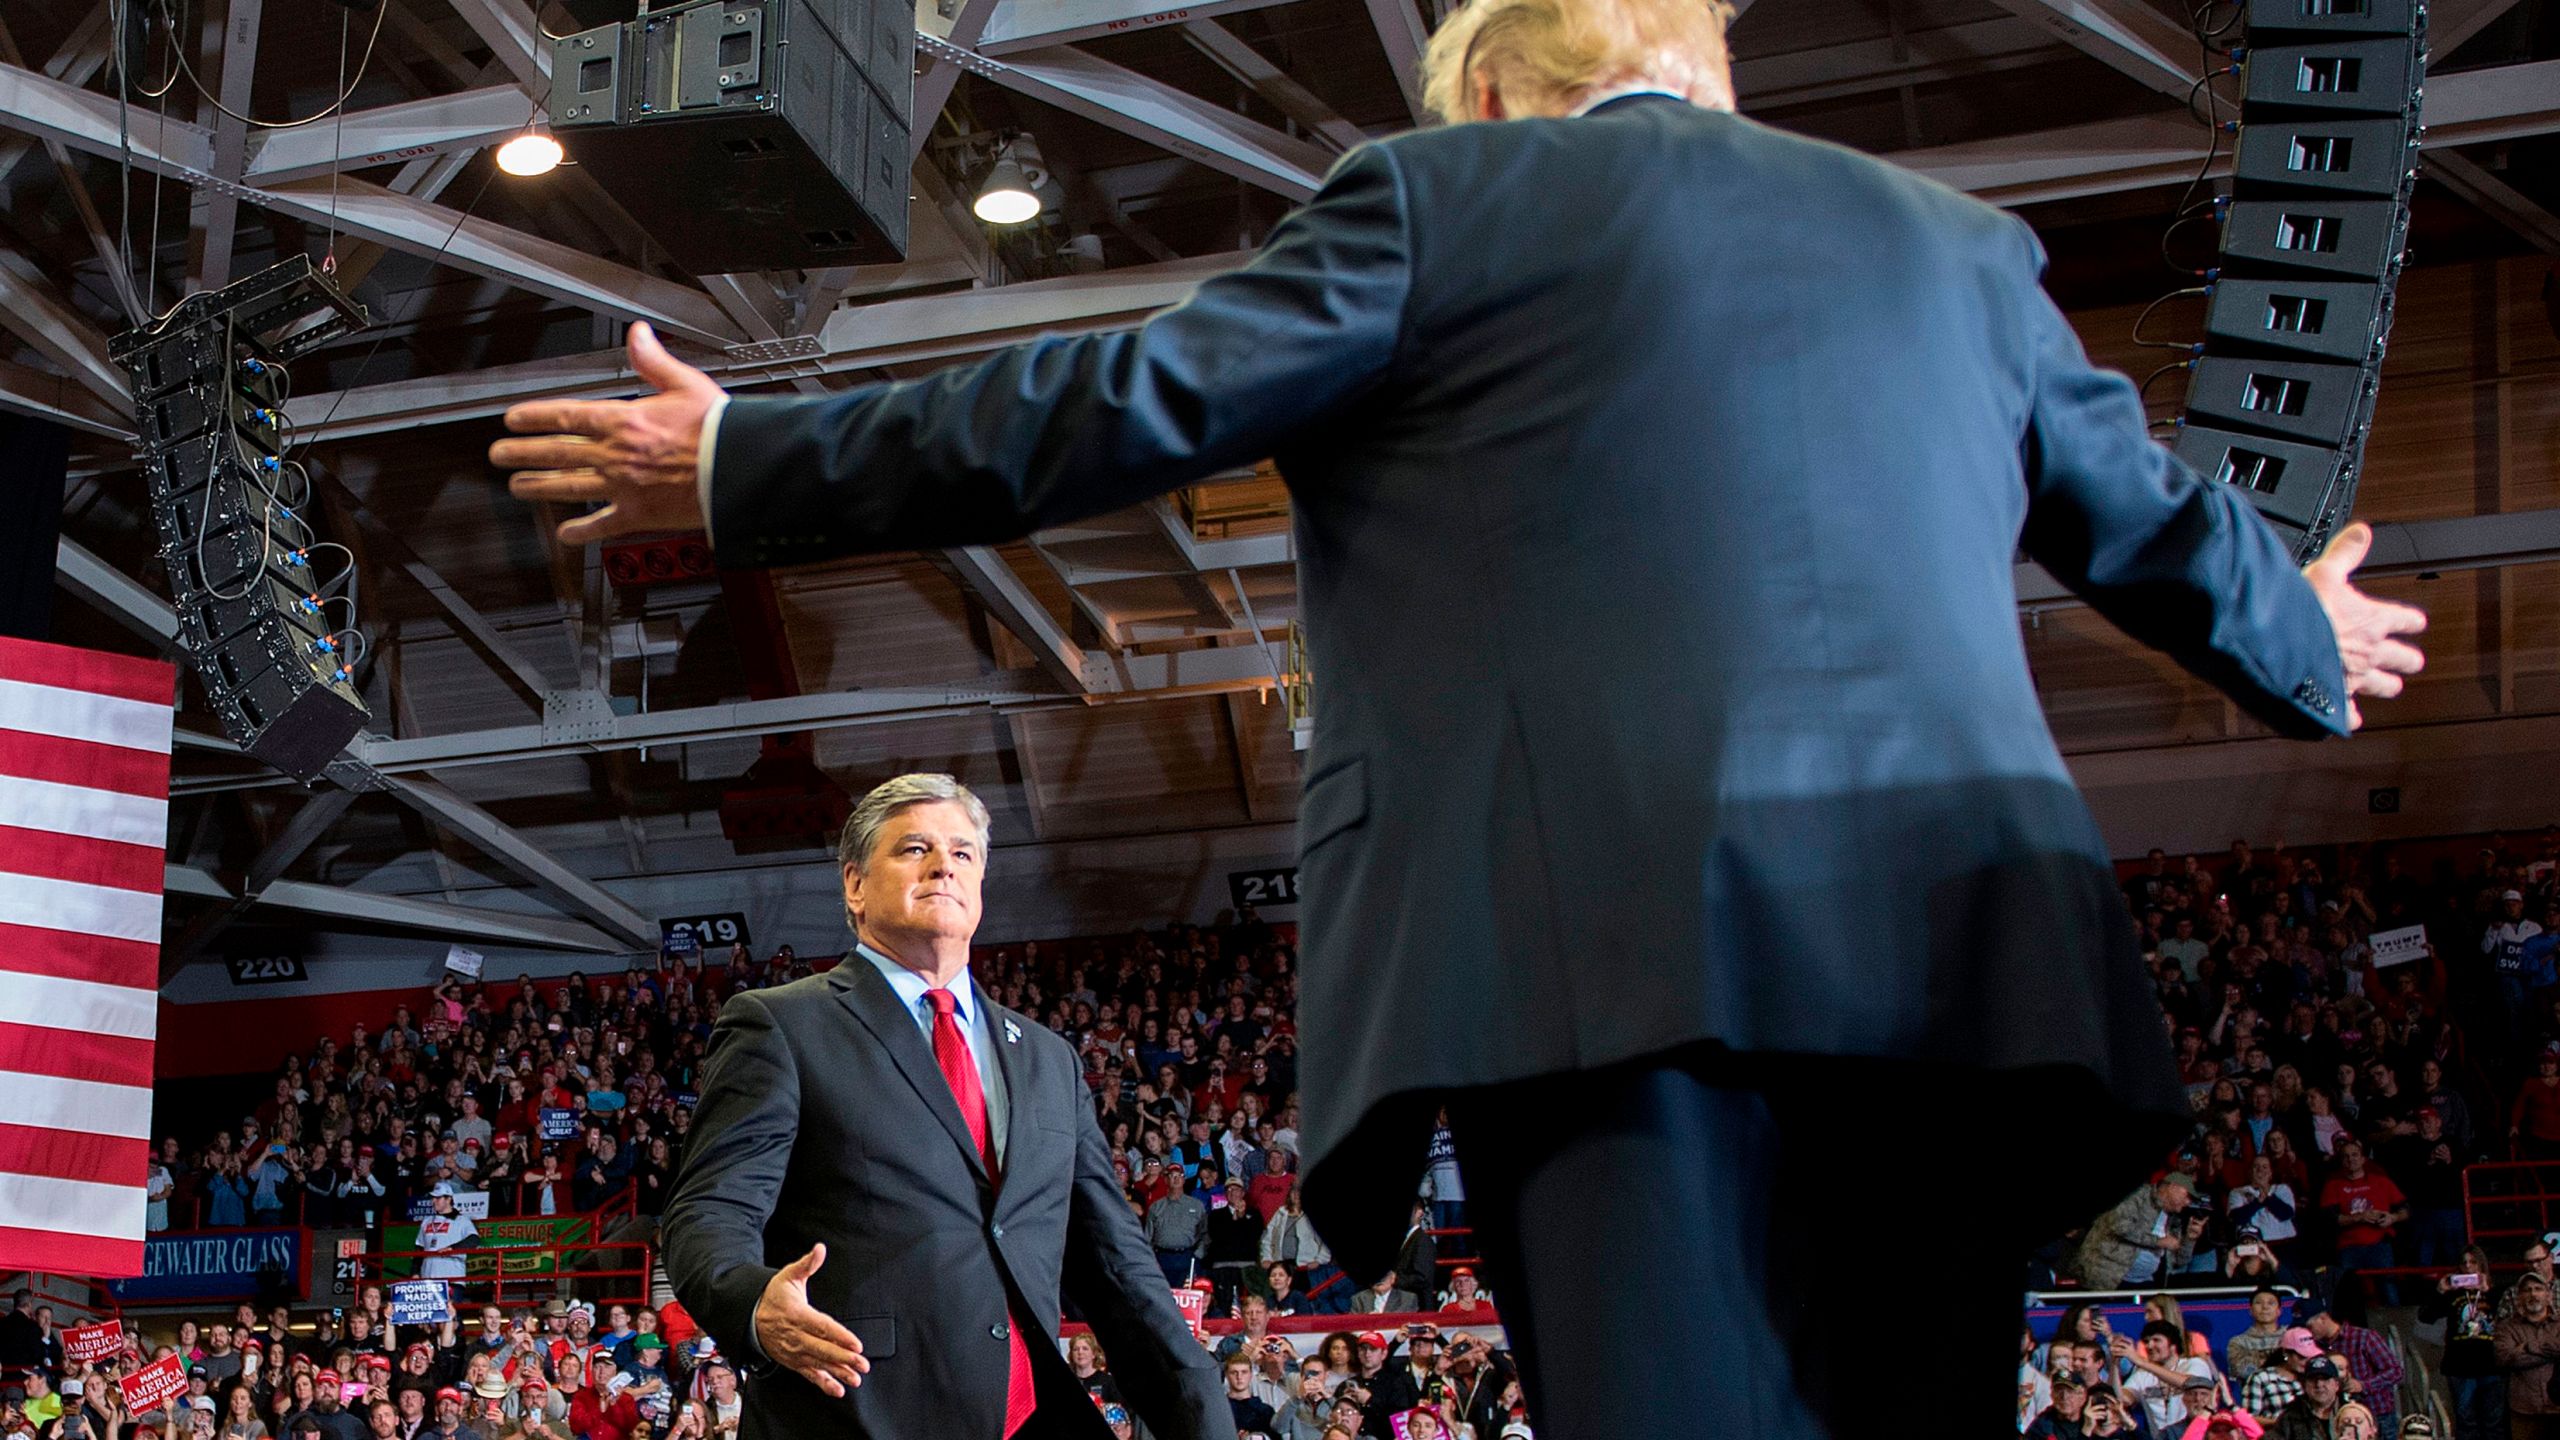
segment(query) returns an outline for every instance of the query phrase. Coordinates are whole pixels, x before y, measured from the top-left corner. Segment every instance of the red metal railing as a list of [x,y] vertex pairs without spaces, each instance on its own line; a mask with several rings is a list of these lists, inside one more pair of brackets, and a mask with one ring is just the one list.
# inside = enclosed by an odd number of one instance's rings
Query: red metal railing
[[[500,1257],[498,1274],[468,1274],[450,1281],[455,1308],[492,1304],[515,1309],[576,1292],[577,1297],[601,1305],[620,1303],[635,1309],[648,1307],[655,1248],[647,1241],[588,1240],[489,1246],[463,1251],[386,1250],[356,1256],[358,1285],[416,1278],[416,1263],[431,1257],[446,1259],[491,1255]],[[592,1256],[600,1252],[625,1252],[636,1256],[636,1264],[570,1268],[568,1258]],[[548,1257],[548,1268],[515,1274],[505,1273],[507,1260],[518,1257]],[[388,1275],[385,1261],[412,1260],[410,1274]],[[633,1281],[630,1289],[597,1289],[597,1282]]]
[[1450,1248],[1446,1242],[1453,1237],[1464,1237],[1470,1240],[1466,1255],[1450,1255],[1443,1253],[1437,1261],[1437,1268],[1445,1272],[1462,1265],[1472,1266],[1477,1263],[1472,1242],[1472,1227],[1460,1226],[1434,1229],[1428,1231],[1440,1251],[1445,1252]]
[[[593,1212],[570,1212],[552,1217],[508,1217],[588,1220],[590,1239],[482,1246],[460,1255],[549,1256],[548,1269],[513,1275],[506,1274],[504,1257],[497,1275],[466,1275],[452,1287],[455,1306],[468,1304],[529,1305],[567,1294],[573,1284],[580,1298],[603,1304],[623,1303],[636,1309],[649,1305],[655,1266],[654,1243],[636,1240],[613,1241],[602,1238],[615,1223],[637,1215],[637,1194],[628,1186]],[[422,1260],[432,1254],[454,1259],[457,1251],[379,1250],[356,1256],[358,1284],[415,1277],[415,1263],[408,1276],[388,1276],[384,1262],[395,1259]],[[570,1266],[568,1257],[592,1256],[605,1251],[637,1252],[637,1264],[617,1267]],[[637,1279],[632,1292],[594,1293],[590,1281]]]
[[2469,1238],[2475,1242],[2537,1237],[2560,1226],[2560,1161],[2493,1161],[2468,1166],[2463,1173],[2464,1210]]

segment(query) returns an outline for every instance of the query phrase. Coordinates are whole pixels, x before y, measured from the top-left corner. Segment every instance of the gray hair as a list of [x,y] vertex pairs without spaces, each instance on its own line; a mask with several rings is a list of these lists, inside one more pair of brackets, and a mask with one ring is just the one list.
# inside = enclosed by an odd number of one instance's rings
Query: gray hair
[[913,805],[948,801],[962,806],[975,828],[983,859],[990,842],[990,814],[981,800],[951,774],[918,772],[897,776],[873,788],[854,806],[841,833],[838,848],[839,866],[860,871],[866,864],[882,831],[895,814]]

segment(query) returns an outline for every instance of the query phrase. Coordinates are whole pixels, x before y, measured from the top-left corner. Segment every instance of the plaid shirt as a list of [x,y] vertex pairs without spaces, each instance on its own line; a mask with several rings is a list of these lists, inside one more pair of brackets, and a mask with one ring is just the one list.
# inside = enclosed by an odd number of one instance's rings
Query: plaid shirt
[[2271,1360],[2251,1374],[2242,1391],[2242,1402],[2245,1409],[2262,1422],[2271,1424],[2285,1407],[2301,1396],[2304,1387],[2283,1365]]
[[2363,1383],[2358,1398],[2381,1420],[2396,1415],[2398,1387],[2403,1377],[2403,1369],[2384,1338],[2368,1328],[2341,1323],[2338,1334],[2328,1348],[2347,1364],[2349,1373]]

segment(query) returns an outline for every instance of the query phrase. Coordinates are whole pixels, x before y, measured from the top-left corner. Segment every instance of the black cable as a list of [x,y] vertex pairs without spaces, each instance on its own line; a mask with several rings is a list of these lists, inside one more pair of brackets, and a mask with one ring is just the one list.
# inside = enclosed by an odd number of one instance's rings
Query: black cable
[[2170,240],[2182,227],[2201,219],[2214,218],[2207,211],[2178,216],[2163,232],[2160,241],[2160,254],[2165,266],[2182,274],[2204,279],[2211,279],[2215,273],[2214,268],[2199,269],[2178,264],[2170,253]]
[[[343,135],[344,111],[341,107],[334,122],[329,223],[322,265],[323,274],[334,275],[336,267],[335,242],[338,219],[339,180],[343,165]],[[345,73],[348,44],[351,31],[351,12],[341,10],[342,30],[338,75],[342,92],[346,89]]]
[[111,41],[111,55],[117,83],[120,173],[119,202],[119,261],[129,281],[133,267],[130,240],[131,160],[129,71],[126,64],[126,29],[124,0],[110,0],[110,23],[114,31]]
[[[423,298],[426,287],[422,285],[413,294],[414,298],[408,313],[396,322],[388,322],[362,358],[349,380],[340,386],[331,407],[313,429],[324,432],[339,407],[356,386],[393,330],[410,323],[424,302]],[[497,172],[492,162],[480,184],[428,261],[430,268],[440,261],[464,224],[470,219]]]
[[2172,291],[2162,295],[2150,302],[2136,318],[2132,327],[2132,343],[2147,348],[2167,348],[2191,353],[2196,347],[2191,343],[2178,343],[2143,339],[2141,332],[2143,324],[2160,305],[2176,298],[2207,295],[2211,286],[2195,286]]
[[[255,128],[279,130],[296,128],[326,119],[340,111],[364,78],[389,6],[377,5],[375,11],[376,18],[354,80],[345,84],[337,98],[326,108],[310,116],[283,122],[262,121],[229,109],[197,77],[186,57],[185,46],[172,44],[180,68],[205,102],[221,114]],[[163,0],[161,6],[165,17],[167,6]]]
[[2162,365],[2149,374],[2138,386],[2138,400],[2147,407],[2148,401],[2148,391],[2161,376],[2177,371],[2192,369],[2196,361],[2191,358]]
[[[145,259],[145,286],[144,308],[151,311],[156,305],[157,258],[162,214],[162,174],[156,166],[152,171],[151,205],[152,219],[150,247]],[[156,99],[157,126],[154,144],[166,155],[167,92],[165,88]],[[180,53],[182,49],[173,31],[168,40],[173,54]]]

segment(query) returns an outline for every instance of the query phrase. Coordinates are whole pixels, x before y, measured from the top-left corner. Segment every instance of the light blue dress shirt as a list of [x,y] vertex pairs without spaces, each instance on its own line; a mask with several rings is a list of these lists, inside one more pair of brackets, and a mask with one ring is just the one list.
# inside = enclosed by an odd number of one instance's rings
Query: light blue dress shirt
[[[954,1017],[978,1070],[987,1107],[990,1139],[999,1168],[1004,1156],[1009,1100],[993,1048],[995,1042],[986,1005],[972,978],[965,977],[951,991],[955,998]],[[930,1050],[936,1014],[925,993],[932,988],[924,977],[866,945],[857,943],[854,950],[876,967],[909,1012],[915,1017]]]

